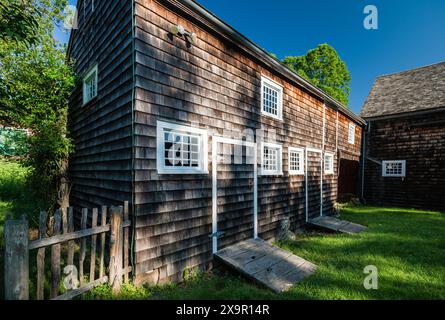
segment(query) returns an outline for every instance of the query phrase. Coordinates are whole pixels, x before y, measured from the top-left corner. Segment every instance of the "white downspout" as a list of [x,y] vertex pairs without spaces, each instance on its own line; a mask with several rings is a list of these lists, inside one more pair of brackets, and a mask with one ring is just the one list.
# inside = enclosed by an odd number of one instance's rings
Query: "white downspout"
[[322,137],[322,141],[321,158],[320,162],[321,166],[321,170],[320,189],[320,216],[323,216],[323,187],[324,167],[324,160],[325,144],[326,124],[326,107],[324,103],[323,105],[323,120]]

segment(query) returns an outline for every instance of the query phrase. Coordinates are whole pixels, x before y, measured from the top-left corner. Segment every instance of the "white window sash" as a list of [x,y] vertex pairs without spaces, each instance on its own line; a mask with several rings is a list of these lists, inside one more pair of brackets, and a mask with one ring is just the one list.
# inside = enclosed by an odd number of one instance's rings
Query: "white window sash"
[[[382,176],[385,177],[406,177],[406,160],[390,160],[386,161],[382,161]],[[387,168],[388,170],[388,165],[401,165],[401,173],[388,173]]]
[[[264,143],[266,142],[262,143],[261,152],[261,175],[265,176],[270,175],[283,175],[282,166],[282,145],[270,143]],[[278,150],[277,155],[277,170],[270,170],[264,169],[264,161],[265,163],[264,154],[265,148],[269,148]]]
[[[304,149],[300,148],[290,147],[288,149],[288,165],[289,175],[304,175]],[[297,170],[291,169],[291,157],[292,153],[296,153],[299,154],[298,162],[299,164],[299,170]]]
[[355,144],[355,136],[356,126],[353,124],[349,124],[348,131],[348,143],[351,144]]
[[[283,119],[283,91],[284,91],[282,86],[276,82],[264,76],[262,76],[261,81],[261,113],[266,116],[282,121]],[[266,86],[277,92],[277,115],[274,114],[266,111],[265,109],[264,98],[264,90],[265,86]]]
[[[208,132],[205,130],[161,121],[157,121],[157,170],[159,174],[208,174]],[[176,131],[180,134],[193,134],[199,136],[199,142],[198,167],[170,166],[165,165],[165,133],[164,129]]]
[[[83,79],[83,105],[85,105],[96,97],[97,97],[98,93],[98,66],[96,65],[90,69],[86,74]],[[91,80],[93,80],[94,92],[94,93],[91,97],[90,94],[91,84]],[[91,79],[93,75],[94,73],[94,75],[93,79]]]
[[[334,154],[332,153],[325,153],[324,158],[324,170],[325,174],[329,175],[330,174],[334,174]],[[326,158],[330,158],[329,166],[327,169],[326,166]]]

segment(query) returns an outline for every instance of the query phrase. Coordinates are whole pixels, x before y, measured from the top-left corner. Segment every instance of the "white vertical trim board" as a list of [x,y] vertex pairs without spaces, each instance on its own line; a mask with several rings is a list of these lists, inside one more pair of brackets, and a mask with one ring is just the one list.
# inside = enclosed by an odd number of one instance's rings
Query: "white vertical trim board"
[[[214,236],[217,232],[217,161],[217,146],[218,142],[215,135],[212,140],[212,233]],[[212,252],[215,253],[217,252],[217,237],[213,236],[212,239]]]
[[305,152],[305,214],[306,222],[310,221],[309,220],[308,209],[308,164],[307,158],[308,160],[308,150],[306,147]]
[[[321,171],[320,184],[320,216],[323,216],[323,181],[324,173],[323,175],[324,159],[323,154],[321,155],[320,166]],[[325,145],[326,125],[326,107],[324,103],[323,105],[323,131],[322,136],[322,153],[326,152],[325,151]]]
[[339,131],[338,133],[339,129],[339,113],[337,109],[336,114],[336,144],[335,151],[337,154],[338,150],[338,145]]
[[247,141],[231,139],[217,136],[213,136],[212,141],[212,234],[214,235],[212,238],[212,252],[215,253],[218,251],[218,240],[216,235],[218,231],[217,214],[217,195],[218,191],[217,186],[218,149],[218,143],[230,144],[254,148],[254,188],[253,192],[254,196],[253,214],[254,224],[253,237],[254,239],[258,238],[258,161],[257,154],[258,152],[256,143]]
[[257,156],[258,151],[257,144],[255,144],[254,147],[254,239],[258,239],[258,154]]

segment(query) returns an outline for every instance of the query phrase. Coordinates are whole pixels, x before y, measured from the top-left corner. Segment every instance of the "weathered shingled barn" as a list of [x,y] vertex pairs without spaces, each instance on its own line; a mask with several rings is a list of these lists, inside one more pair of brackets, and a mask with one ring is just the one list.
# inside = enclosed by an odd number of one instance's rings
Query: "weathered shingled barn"
[[211,266],[214,251],[241,240],[257,236],[267,240],[275,237],[281,221],[289,219],[294,229],[311,217],[331,213],[337,196],[340,159],[358,164],[360,158],[363,120],[336,101],[285,67],[267,53],[195,2],[190,0],[124,0],[100,1],[78,0],[79,29],[72,32],[68,56],[75,61],[76,72],[84,78],[71,99],[70,118],[76,151],[71,160],[71,173],[73,185],[71,201],[73,205],[91,207],[114,204],[130,201],[134,222],[134,260],[136,281],[155,280],[181,280],[185,268]]
[[366,150],[364,194],[365,200],[370,203],[409,207],[445,210],[445,62],[377,78],[373,87],[362,109],[361,114],[368,122],[368,128],[366,132]]

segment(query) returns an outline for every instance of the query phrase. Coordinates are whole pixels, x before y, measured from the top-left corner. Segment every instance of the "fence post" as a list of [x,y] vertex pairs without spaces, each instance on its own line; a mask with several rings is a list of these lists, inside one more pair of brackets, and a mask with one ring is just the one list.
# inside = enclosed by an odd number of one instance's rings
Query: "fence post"
[[[55,298],[59,293],[60,277],[61,273],[60,260],[61,244],[59,243],[51,246],[51,271],[52,277],[51,284],[51,288],[50,292],[51,298]],[[53,236],[61,234],[61,209],[55,211],[54,218],[53,230],[52,234]]]
[[22,220],[6,221],[4,230],[5,242],[5,274],[4,272],[5,296],[6,300],[29,300],[29,262],[28,239],[28,220]]
[[120,290],[122,282],[123,248],[123,229],[122,225],[123,211],[123,207],[122,206],[118,207],[110,207],[110,229],[111,233],[110,240],[110,254],[109,277],[109,283],[112,288],[113,293],[118,293]]

